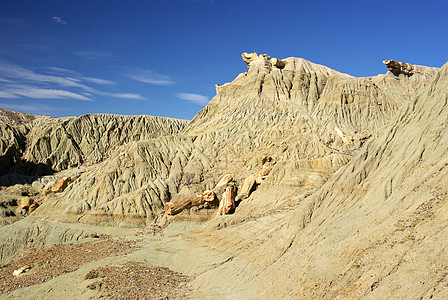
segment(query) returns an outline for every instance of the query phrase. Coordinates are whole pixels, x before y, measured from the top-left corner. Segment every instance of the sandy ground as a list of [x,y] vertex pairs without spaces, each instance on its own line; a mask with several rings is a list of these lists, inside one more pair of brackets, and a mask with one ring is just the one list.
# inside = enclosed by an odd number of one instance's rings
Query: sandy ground
[[[158,228],[132,229],[119,228],[115,234],[112,227],[96,227],[89,225],[84,228],[84,224],[63,224],[97,233],[105,236],[82,243],[66,244],[44,249],[29,249],[0,268],[0,299],[179,299],[259,299],[257,292],[260,287],[238,281],[232,269],[228,270],[222,267],[232,260],[235,253],[214,243],[208,234],[191,234],[202,224],[195,222],[173,222],[162,231]],[[32,269],[17,277],[13,277],[12,272],[28,264]],[[251,266],[245,264],[244,271],[253,272]]]
[[[58,245],[43,249],[29,249],[21,253],[15,258],[0,267],[0,298],[44,299],[58,297],[57,289],[64,285],[70,290],[71,283],[58,278],[69,275],[69,279],[74,272],[82,270],[86,265],[107,259],[111,260],[106,264],[86,272],[83,278],[84,290],[73,290],[71,294],[76,295],[73,299],[83,298],[90,299],[104,298],[111,299],[185,299],[188,289],[185,285],[189,281],[188,277],[164,267],[151,266],[128,261],[122,264],[112,263],[114,258],[127,256],[140,248],[137,243],[142,241],[141,236],[154,235],[153,231],[148,232],[139,232],[132,235],[112,238],[106,235],[97,235],[88,242]],[[50,289],[51,296],[40,290],[41,285],[53,285]],[[22,268],[26,270],[22,273],[15,276],[14,271]],[[51,293],[55,289],[56,293]]]

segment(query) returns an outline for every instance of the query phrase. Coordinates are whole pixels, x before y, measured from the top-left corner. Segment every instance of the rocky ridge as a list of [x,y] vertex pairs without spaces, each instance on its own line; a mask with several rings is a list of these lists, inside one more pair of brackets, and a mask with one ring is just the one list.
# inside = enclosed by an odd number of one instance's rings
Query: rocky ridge
[[[119,146],[103,161],[84,172],[61,193],[49,195],[40,207],[28,218],[5,228],[7,233],[37,218],[53,222],[64,221],[105,225],[142,226],[156,223],[169,228],[186,220],[203,221],[201,227],[175,238],[149,239],[145,249],[145,261],[196,276],[190,285],[193,290],[193,298],[204,299],[233,295],[247,299],[269,298],[272,293],[282,298],[384,298],[389,296],[445,299],[446,269],[443,263],[447,245],[444,239],[447,191],[446,172],[446,142],[448,65],[442,68],[412,67],[421,71],[356,78],[298,58],[274,59],[266,55],[246,54],[242,58],[248,65],[248,71],[237,76],[234,81],[217,87],[217,95],[180,133],[141,140]],[[173,217],[165,215],[164,205],[212,190],[219,199],[229,187],[242,196],[231,214],[216,216],[217,207],[209,209],[188,208]],[[1,248],[8,251],[5,260],[19,250],[9,249],[3,237]],[[223,179],[226,183],[217,189]],[[72,239],[80,239],[78,233]]]
[[[430,74],[400,77],[389,74],[366,78],[356,78],[298,58],[286,58],[281,68],[273,66],[268,56],[257,56],[248,64],[248,71],[237,76],[235,80],[220,87],[219,92],[210,102],[188,125],[181,134],[147,140],[123,146],[102,163],[100,168],[81,176],[78,183],[68,188],[64,196],[71,204],[61,204],[65,220],[75,219],[80,222],[140,225],[149,224],[163,217],[163,206],[168,201],[191,196],[213,188],[223,175],[231,174],[240,190],[246,177],[260,170],[262,157],[272,157],[284,167],[300,164],[311,166],[304,181],[298,178],[296,182],[289,178],[289,184],[304,185],[303,193],[317,188],[328,179],[332,172],[348,162],[353,153],[394,115],[401,108],[409,103],[429,82]],[[285,174],[274,167],[273,174]],[[319,164],[308,163],[318,159]]]

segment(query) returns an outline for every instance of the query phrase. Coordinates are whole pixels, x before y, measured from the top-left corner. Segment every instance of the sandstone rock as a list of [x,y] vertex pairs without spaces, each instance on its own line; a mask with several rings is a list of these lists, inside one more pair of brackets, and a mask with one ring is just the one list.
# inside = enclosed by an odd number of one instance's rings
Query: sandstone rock
[[205,202],[210,203],[211,203],[215,202],[216,198],[216,196],[215,192],[211,190],[208,190],[204,192],[202,196]]
[[263,167],[255,176],[255,180],[257,184],[261,184],[264,179],[268,176],[273,167],[272,165],[270,165]]
[[396,62],[398,61],[392,60],[384,60],[383,63],[386,64],[388,70],[394,74],[396,76],[403,74],[407,76],[412,76],[414,73],[414,66],[408,63]]
[[215,189],[218,189],[222,187],[227,185],[227,184],[233,180],[233,178],[231,174],[227,174],[223,176],[217,184],[216,183]]
[[258,57],[258,54],[256,52],[250,53],[245,52],[241,54],[243,61],[247,63],[245,64],[248,64],[254,60]]
[[34,212],[39,206],[39,205],[38,203],[34,203],[30,205],[28,211],[30,213]]
[[31,205],[32,205],[34,201],[30,197],[26,196],[26,197],[21,198],[20,204],[20,208],[23,209],[24,209],[28,210],[30,206]]
[[227,187],[226,190],[223,195],[221,200],[217,214],[218,215],[223,215],[227,214],[231,212],[235,209],[235,191],[233,187]]
[[209,190],[201,194],[197,194],[190,197],[172,201],[165,203],[164,208],[166,215],[174,215],[180,213],[182,210],[194,207],[200,206],[206,203],[211,203],[215,202],[216,198],[215,192]]
[[242,187],[239,191],[239,193],[236,199],[239,200],[243,200],[249,197],[250,194],[256,183],[256,176],[252,175],[251,175],[245,179]]
[[[359,147],[359,143],[343,143],[333,128],[338,128],[348,137],[356,136],[357,132],[365,132],[368,137],[388,122],[398,110],[407,105],[428,83],[432,75],[421,77],[416,73],[408,80],[397,79],[393,80],[383,75],[365,78],[356,78],[299,58],[284,58],[285,65],[281,72],[273,66],[268,55],[244,55],[249,60],[248,71],[238,75],[234,81],[227,83],[202,111],[181,131],[170,130],[175,134],[163,136],[145,128],[155,126],[148,118],[133,118],[104,115],[91,115],[67,119],[60,119],[35,123],[51,135],[51,145],[63,144],[54,159],[53,169],[84,161],[102,161],[99,166],[81,177],[75,187],[65,190],[59,205],[64,208],[64,219],[93,223],[124,224],[128,222],[141,226],[156,220],[164,213],[164,204],[173,199],[185,198],[213,187],[223,174],[231,174],[239,182],[258,171],[258,161],[248,165],[248,158],[258,156],[267,151],[287,168],[300,162],[329,157],[334,153],[354,155]],[[301,189],[298,194],[321,186],[335,169],[330,168],[322,174],[313,171],[293,175],[295,181],[287,186]],[[39,135],[40,142],[31,145],[33,156],[37,157],[38,144],[46,145],[43,132]],[[79,149],[84,153],[90,153],[88,159],[78,153],[70,152],[67,159],[63,158],[66,149]],[[64,125],[71,136],[76,136],[74,144],[70,146],[63,131]],[[158,125],[175,127],[176,122],[157,122]],[[138,122],[139,134],[133,136],[132,125]],[[225,184],[220,191],[213,189],[219,199],[226,188]],[[278,203],[264,202],[271,207],[262,209],[276,209]],[[258,182],[268,180],[269,176],[259,174]],[[116,151],[105,144],[106,140],[116,146]],[[277,177],[291,170],[278,170]],[[52,150],[36,161],[44,161]],[[86,128],[94,128],[94,134],[90,133]],[[117,130],[123,124],[127,130]],[[114,132],[107,138],[106,132]],[[34,135],[29,135],[30,139],[34,141]]]
[[63,192],[67,186],[71,183],[71,177],[67,176],[60,178],[56,183],[55,182],[51,188],[51,192],[58,193]]
[[[223,277],[217,288],[225,292],[246,292],[249,281],[251,291],[241,297],[247,299],[269,298],[328,299],[341,298],[398,299],[412,295],[415,299],[447,298],[445,288],[447,252],[448,170],[446,139],[448,65],[432,73],[421,73],[414,67],[412,76],[355,78],[299,58],[286,58],[284,68],[279,72],[264,55],[258,55],[249,65],[248,71],[240,75],[213,99],[180,134],[151,138],[121,146],[89,173],[82,176],[76,186],[66,190],[57,203],[58,208],[66,208],[63,217],[72,214],[83,223],[88,217],[102,225],[107,217],[118,221],[114,224],[149,224],[163,213],[163,204],[183,192],[192,191],[188,195],[213,187],[222,174],[231,174],[238,182],[252,174],[263,183],[252,197],[241,202],[233,215],[208,221],[195,231],[175,238],[157,240],[150,252],[151,262],[172,264],[181,269],[201,270],[192,286],[217,290],[210,278]],[[32,217],[2,229],[2,258],[11,257],[26,245],[26,241],[58,236],[57,242],[77,240],[80,234],[67,231],[68,225],[61,226],[56,233],[45,228],[53,222],[41,222],[23,227]],[[232,212],[232,181],[227,181],[218,214]],[[268,151],[278,162],[274,166],[266,160],[259,174],[259,157]],[[185,206],[204,201],[199,207],[208,205],[204,195],[194,195]],[[357,136],[366,142],[360,150],[353,142]],[[177,252],[167,260],[166,252],[172,253],[173,249]],[[34,215],[45,209],[44,204]],[[247,162],[255,156],[254,164]]]
[[270,61],[272,65],[273,66],[278,68],[281,69],[285,67],[285,63],[284,61],[277,58],[271,58]]

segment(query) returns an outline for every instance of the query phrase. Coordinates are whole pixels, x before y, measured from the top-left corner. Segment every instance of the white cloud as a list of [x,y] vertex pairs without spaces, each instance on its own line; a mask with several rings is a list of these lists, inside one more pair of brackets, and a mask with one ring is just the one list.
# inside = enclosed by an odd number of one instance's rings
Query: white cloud
[[58,76],[40,74],[33,71],[16,65],[4,63],[0,63],[0,76],[27,81],[33,82],[48,83],[54,83],[67,86],[76,86],[81,87],[78,83],[69,78]]
[[[30,98],[43,99],[73,99],[87,101],[92,101],[92,99],[82,95],[72,92],[64,90],[52,89],[45,89],[33,87],[21,87],[23,88],[11,89],[7,89],[5,92],[13,96],[13,98],[17,98],[18,96],[22,96]],[[3,97],[6,98],[12,98],[10,97]]]
[[113,97],[125,99],[134,99],[145,100],[145,98],[138,94],[128,93],[107,93],[104,95],[107,95]]
[[51,18],[53,19],[53,21],[59,24],[67,24],[67,22],[59,17],[55,16]]
[[0,91],[0,98],[17,98],[19,97],[11,93],[3,91]]
[[49,114],[49,112],[52,112],[60,110],[60,107],[56,106],[49,106],[40,104],[24,105],[12,104],[4,103],[0,103],[0,107],[4,109],[15,111],[19,111],[28,113],[41,114]]
[[50,66],[52,67],[47,67],[47,68],[51,73],[64,74],[76,75],[80,75],[79,73],[72,70],[67,69],[58,67]]
[[90,77],[79,77],[84,80],[92,83],[106,85],[110,85],[115,84],[115,82],[103,79]]
[[100,50],[81,50],[77,51],[74,51],[71,53],[79,57],[92,60],[102,60],[117,61],[118,59],[116,56],[110,53]]
[[208,103],[210,99],[207,97],[199,94],[189,93],[181,93],[177,94],[177,96],[178,98],[189,101],[199,104],[206,104]]
[[150,70],[134,70],[131,74],[127,74],[127,77],[143,83],[146,83],[156,85],[169,85],[174,83],[170,78],[169,76],[163,75]]
[[[146,100],[141,95],[133,93],[114,93],[97,89],[88,85],[88,83],[103,85],[111,85],[116,83],[105,79],[92,77],[82,76],[77,72],[71,70],[55,67],[47,67],[46,70],[50,70],[54,75],[49,75],[38,73],[34,71],[17,65],[6,63],[0,61],[0,98],[13,98],[24,97],[42,99],[74,99],[86,101],[93,101],[95,95],[105,96],[124,99],[133,99]],[[53,73],[64,74],[70,76],[62,76]]]

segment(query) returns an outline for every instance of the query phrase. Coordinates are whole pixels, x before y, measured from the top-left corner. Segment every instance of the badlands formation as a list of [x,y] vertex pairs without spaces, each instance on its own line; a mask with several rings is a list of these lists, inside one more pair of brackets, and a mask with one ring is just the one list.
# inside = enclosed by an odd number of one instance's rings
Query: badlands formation
[[[216,86],[217,95],[190,121],[144,116],[87,115],[78,117],[56,118],[1,111],[0,206],[1,217],[0,260],[3,269],[28,253],[29,249],[95,243],[95,238],[106,236],[136,244],[132,251],[118,251],[114,257],[99,256],[49,280],[1,291],[5,299],[56,299],[60,297],[86,299],[104,296],[106,287],[90,288],[87,274],[114,264],[164,267],[188,276],[184,296],[193,299],[448,299],[448,73],[448,64],[439,69],[385,60],[387,73],[372,77],[357,78],[299,58],[278,59],[255,53],[242,53],[248,71],[238,75],[232,82]],[[11,282],[18,282],[43,271],[45,266],[32,261]]]

